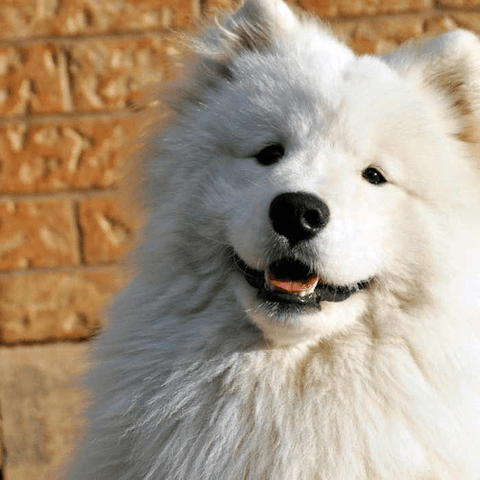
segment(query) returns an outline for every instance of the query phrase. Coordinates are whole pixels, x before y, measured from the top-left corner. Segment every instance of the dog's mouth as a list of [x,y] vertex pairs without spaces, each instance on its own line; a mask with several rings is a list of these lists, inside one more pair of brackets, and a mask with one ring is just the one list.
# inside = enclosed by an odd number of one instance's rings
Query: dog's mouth
[[250,285],[256,288],[261,299],[271,302],[310,307],[321,308],[321,302],[327,301],[332,302],[340,302],[346,300],[354,293],[366,289],[372,280],[364,280],[351,285],[338,286],[328,283],[317,273],[304,263],[294,258],[285,257],[271,263],[266,271],[257,270],[248,266],[238,255],[234,253],[234,260],[236,265]]

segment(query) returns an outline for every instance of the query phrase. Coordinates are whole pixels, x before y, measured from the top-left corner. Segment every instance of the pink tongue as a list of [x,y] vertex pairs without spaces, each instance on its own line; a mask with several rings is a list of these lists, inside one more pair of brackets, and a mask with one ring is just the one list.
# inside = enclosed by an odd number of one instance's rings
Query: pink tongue
[[294,281],[288,280],[276,279],[273,274],[269,274],[267,278],[271,285],[277,290],[295,295],[297,295],[305,291],[311,290],[315,287],[319,280],[319,277],[316,273],[306,280],[300,280]]

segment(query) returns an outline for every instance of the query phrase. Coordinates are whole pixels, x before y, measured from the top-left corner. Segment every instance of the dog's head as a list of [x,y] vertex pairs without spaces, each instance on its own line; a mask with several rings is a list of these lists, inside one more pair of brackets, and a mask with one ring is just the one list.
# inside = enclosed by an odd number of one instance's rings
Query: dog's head
[[471,173],[461,141],[478,106],[477,37],[467,32],[451,33],[429,43],[408,47],[386,58],[359,57],[335,38],[326,27],[296,15],[280,0],[249,0],[220,26],[209,29],[199,49],[199,64],[176,107],[181,119],[170,141],[177,157],[182,155],[184,163],[176,177],[177,184],[188,184],[190,201],[184,192],[178,202],[187,213],[189,229],[195,229],[203,241],[224,254],[231,288],[249,317],[274,341],[283,342],[326,336],[345,328],[364,314],[379,291],[389,292],[391,301],[407,303],[418,296],[424,278],[434,272],[437,254],[434,236],[443,236],[442,211],[469,204]]

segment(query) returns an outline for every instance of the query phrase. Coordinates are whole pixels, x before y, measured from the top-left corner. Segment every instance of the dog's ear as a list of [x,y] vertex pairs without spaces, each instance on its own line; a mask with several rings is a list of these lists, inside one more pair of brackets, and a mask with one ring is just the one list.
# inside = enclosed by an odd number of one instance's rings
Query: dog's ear
[[455,30],[432,40],[419,43],[413,42],[382,58],[401,75],[411,77],[421,83],[423,87],[439,93],[446,101],[447,108],[458,120],[458,130],[457,135],[465,141],[478,142],[480,137],[480,41],[476,35],[466,30]]
[[245,51],[264,51],[272,47],[276,38],[285,36],[296,28],[299,22],[296,16],[283,0],[245,0],[239,9],[228,17],[219,19],[208,25],[200,39],[193,39],[192,48],[197,53],[200,61],[197,76],[198,83],[214,89],[220,80],[232,80],[233,74],[230,67],[233,59]]
[[236,38],[235,49],[261,50],[269,47],[273,39],[273,35],[279,35],[286,34],[297,26],[298,22],[296,16],[283,0],[245,0],[237,12],[230,18],[226,21],[226,28],[231,31]]
[[296,16],[283,0],[245,0],[239,9],[223,21],[217,21],[213,28],[209,28],[204,38],[204,46],[208,49],[210,57],[216,53],[225,61],[243,50],[260,51],[270,48],[274,40],[274,36],[281,36],[293,30],[298,24]]

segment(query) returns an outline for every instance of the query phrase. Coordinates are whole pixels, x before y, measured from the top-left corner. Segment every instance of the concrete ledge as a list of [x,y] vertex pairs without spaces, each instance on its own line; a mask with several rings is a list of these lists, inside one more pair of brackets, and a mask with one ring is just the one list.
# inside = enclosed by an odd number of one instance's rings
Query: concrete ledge
[[82,393],[75,384],[76,376],[84,369],[87,350],[87,344],[54,344],[40,346],[0,348],[0,402],[3,420],[3,433],[6,456],[4,475],[6,480],[49,480],[55,478],[54,473],[66,459],[82,426],[79,414],[82,409]]

